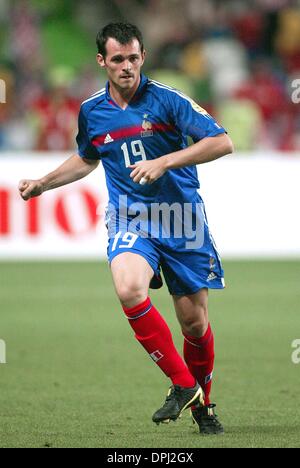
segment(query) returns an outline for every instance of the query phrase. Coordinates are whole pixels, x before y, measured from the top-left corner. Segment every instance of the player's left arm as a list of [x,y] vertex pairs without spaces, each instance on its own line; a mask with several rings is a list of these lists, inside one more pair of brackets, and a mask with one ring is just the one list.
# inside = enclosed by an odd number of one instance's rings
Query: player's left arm
[[234,150],[232,140],[225,132],[212,137],[207,137],[192,145],[184,149],[165,156],[164,157],[167,170],[173,169],[210,162],[229,154],[233,153]]
[[152,183],[162,176],[166,171],[199,164],[210,162],[233,152],[233,144],[230,138],[225,132],[212,137],[207,137],[184,149],[160,157],[154,160],[147,161],[143,161],[136,165],[131,166],[132,170],[131,175],[130,175],[134,182],[139,183],[142,178],[146,179],[148,183]]
[[209,114],[194,101],[190,98],[174,90],[165,93],[165,102],[168,108],[170,120],[183,135],[193,138],[194,144],[181,150],[164,155],[154,160],[141,162],[137,165],[131,166],[133,170],[131,176],[135,182],[140,182],[143,177],[147,183],[152,183],[163,175],[166,171],[174,169],[206,163],[217,159],[233,152],[233,144],[226,132]]

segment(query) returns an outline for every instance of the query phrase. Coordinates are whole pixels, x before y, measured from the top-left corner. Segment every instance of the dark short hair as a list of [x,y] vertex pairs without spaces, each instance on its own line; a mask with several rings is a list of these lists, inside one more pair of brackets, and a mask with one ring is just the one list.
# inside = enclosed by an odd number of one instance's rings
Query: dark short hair
[[120,44],[124,45],[130,43],[133,39],[137,39],[140,45],[141,51],[142,53],[144,50],[143,39],[142,34],[136,26],[129,23],[111,23],[106,25],[103,29],[99,31],[97,35],[96,42],[98,48],[98,52],[105,58],[107,53],[106,48],[106,44],[109,38],[113,38],[117,40]]

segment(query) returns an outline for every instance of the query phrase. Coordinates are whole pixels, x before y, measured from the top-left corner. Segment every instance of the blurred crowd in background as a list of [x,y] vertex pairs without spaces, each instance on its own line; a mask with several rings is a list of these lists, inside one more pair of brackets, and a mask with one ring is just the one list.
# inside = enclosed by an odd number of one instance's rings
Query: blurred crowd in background
[[138,24],[144,35],[147,57],[144,70],[150,77],[180,89],[193,98],[219,120],[227,129],[235,143],[236,149],[242,151],[261,150],[300,151],[300,104],[292,103],[293,81],[300,78],[300,0],[87,0],[54,0],[47,2],[40,0],[0,0],[0,78],[6,82],[6,104],[0,104],[0,151],[15,150],[49,150],[53,151],[72,150],[76,148],[77,119],[80,103],[105,85],[106,77],[96,64],[95,57],[97,52],[95,42],[96,33],[107,23],[113,21],[126,21]]

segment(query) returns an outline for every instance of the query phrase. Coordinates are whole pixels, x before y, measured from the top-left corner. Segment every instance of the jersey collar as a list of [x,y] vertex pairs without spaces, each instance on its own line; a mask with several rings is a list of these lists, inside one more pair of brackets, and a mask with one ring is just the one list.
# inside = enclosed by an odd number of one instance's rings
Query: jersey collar
[[[135,94],[131,100],[130,103],[133,103],[137,101],[141,96],[144,92],[146,88],[148,82],[148,78],[145,75],[141,74],[141,77],[139,86]],[[116,105],[110,95],[109,88],[109,81],[107,81],[106,86],[106,97],[109,102],[115,105]]]

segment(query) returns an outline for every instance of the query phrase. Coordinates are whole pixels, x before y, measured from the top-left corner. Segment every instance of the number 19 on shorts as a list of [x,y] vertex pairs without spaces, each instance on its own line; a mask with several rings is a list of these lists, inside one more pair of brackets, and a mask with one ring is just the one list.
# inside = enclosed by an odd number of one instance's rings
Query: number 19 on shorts
[[114,240],[112,247],[112,252],[116,250],[117,246],[121,249],[124,248],[128,248],[128,249],[132,248],[138,238],[138,235],[128,232],[125,233],[121,231],[119,231],[115,237]]

